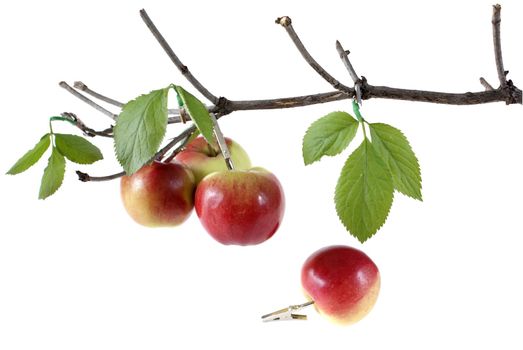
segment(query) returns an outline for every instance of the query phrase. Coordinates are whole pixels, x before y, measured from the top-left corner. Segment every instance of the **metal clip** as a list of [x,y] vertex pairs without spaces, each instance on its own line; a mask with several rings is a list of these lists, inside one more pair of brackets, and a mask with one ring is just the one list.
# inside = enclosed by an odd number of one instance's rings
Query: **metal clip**
[[231,155],[229,150],[222,132],[217,121],[217,119],[214,113],[209,113],[211,120],[213,124],[214,134],[220,150],[225,160],[228,169],[230,170],[234,169],[234,165],[232,159],[231,160]]
[[359,78],[355,85],[356,99],[357,102],[360,107],[362,104],[362,96],[361,85],[361,81]]
[[310,301],[299,305],[292,305],[286,308],[278,310],[268,314],[262,316],[262,321],[265,322],[281,320],[307,320],[307,316],[300,314],[293,313],[313,304],[314,304],[314,301]]

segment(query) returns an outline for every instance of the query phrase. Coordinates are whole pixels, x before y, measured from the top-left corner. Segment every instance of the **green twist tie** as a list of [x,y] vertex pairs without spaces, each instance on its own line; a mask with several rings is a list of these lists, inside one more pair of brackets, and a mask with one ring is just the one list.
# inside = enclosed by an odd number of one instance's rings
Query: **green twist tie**
[[353,99],[352,102],[354,114],[355,114],[359,122],[363,122],[364,120],[360,112],[359,107],[360,109],[359,105],[355,99]]
[[73,125],[76,125],[76,121],[72,120],[71,118],[60,116],[53,116],[49,118],[50,122],[55,121],[64,121],[68,122]]

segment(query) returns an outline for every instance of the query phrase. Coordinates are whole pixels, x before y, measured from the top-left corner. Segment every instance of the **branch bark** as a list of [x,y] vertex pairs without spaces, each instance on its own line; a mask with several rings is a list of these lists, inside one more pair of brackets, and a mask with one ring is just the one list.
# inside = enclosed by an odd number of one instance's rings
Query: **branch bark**
[[495,58],[496,65],[498,76],[500,82],[500,86],[503,87],[507,85],[506,74],[509,72],[505,72],[503,62],[501,44],[500,26],[501,20],[501,5],[497,4],[493,6],[492,27],[493,25],[493,38]]
[[[230,100],[224,97],[216,97],[194,77],[187,67],[182,63],[144,10],[142,8],[140,15],[151,32],[175,65],[189,82],[203,95],[214,104],[208,107],[209,112],[223,116],[236,111],[292,108],[324,103],[353,98],[356,93],[356,89],[343,84],[326,71],[312,56],[305,47],[292,26],[292,20],[286,16],[278,18],[276,22],[284,27],[291,39],[306,62],[325,80],[336,89],[335,91],[299,96],[260,100]],[[367,82],[366,78],[358,76],[348,58],[347,53],[338,41],[336,47],[340,56],[348,70],[356,87],[361,93],[361,99],[378,98],[455,105],[470,105],[504,101],[507,104],[522,104],[522,91],[514,85],[512,81],[505,78],[508,72],[504,70],[501,47],[500,30],[500,5],[494,5],[492,21],[495,59],[500,86],[495,89],[483,78],[479,79],[486,91],[457,93],[407,89],[372,85]],[[168,158],[172,158],[176,151],[181,149],[192,133],[197,129],[192,125],[177,136],[156,153],[154,159],[164,159],[166,155],[175,145],[180,144]],[[59,84],[74,95],[95,108],[116,120],[117,116],[106,110],[63,82]],[[123,103],[90,90],[84,83],[76,82],[75,87],[105,102],[112,104],[121,108]],[[169,118],[169,123],[183,122],[178,110],[168,110],[174,116]],[[101,181],[118,177],[121,173],[103,177],[97,177],[83,176],[91,181]]]
[[116,179],[121,177],[125,175],[125,172],[121,172],[106,176],[92,176],[86,173],[80,171],[76,171],[79,180],[83,182],[97,182],[108,181]]
[[62,112],[61,116],[68,119],[73,124],[83,132],[83,134],[90,137],[99,136],[111,138],[113,137],[113,130],[112,126],[106,129],[101,131],[97,131],[89,127],[79,118],[74,113],[68,112]]
[[192,74],[187,66],[185,66],[171,48],[150,18],[147,13],[144,9],[140,10],[140,15],[142,19],[149,29],[155,38],[159,43],[162,47],[171,60],[180,71],[185,78],[204,96],[215,105],[218,103],[219,98],[214,95],[195,78]]
[[330,74],[313,58],[305,47],[301,40],[298,36],[293,27],[291,18],[287,16],[283,16],[276,19],[276,23],[281,25],[286,31],[300,53],[305,60],[319,75],[336,89],[342,91],[346,92],[350,92],[350,88],[345,85],[341,83]]
[[74,96],[81,100],[87,104],[105,115],[114,120],[116,120],[117,116],[117,115],[99,105],[85,96],[74,89],[65,82],[61,81],[58,85],[63,88]]

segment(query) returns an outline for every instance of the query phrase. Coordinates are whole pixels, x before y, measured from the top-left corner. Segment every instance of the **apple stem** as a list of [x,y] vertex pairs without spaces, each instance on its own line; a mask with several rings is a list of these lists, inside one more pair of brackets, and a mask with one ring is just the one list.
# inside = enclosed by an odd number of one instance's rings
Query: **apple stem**
[[227,167],[230,171],[234,169],[234,165],[232,159],[231,160],[231,155],[229,150],[222,132],[217,121],[216,117],[214,113],[209,113],[214,127],[214,134],[218,144],[218,146],[223,156],[226,163]]
[[271,321],[284,320],[307,320],[307,316],[300,314],[295,314],[294,312],[298,311],[315,303],[311,300],[302,304],[294,305],[290,305],[289,307],[278,310],[268,314],[262,316],[262,321],[267,322]]

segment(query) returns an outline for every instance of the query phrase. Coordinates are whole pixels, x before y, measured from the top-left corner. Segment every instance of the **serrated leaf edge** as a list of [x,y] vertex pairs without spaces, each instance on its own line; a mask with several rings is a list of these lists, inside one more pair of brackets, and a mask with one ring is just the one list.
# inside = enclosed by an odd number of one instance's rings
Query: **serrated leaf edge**
[[[136,169],[127,169],[122,159],[121,161],[116,145],[116,141],[117,137],[115,131],[116,133],[118,122],[118,118],[113,130],[113,150],[116,157],[119,163],[124,169],[124,170],[127,175],[131,175],[142,167],[150,162],[154,156]],[[151,90],[148,94],[142,94],[129,101],[125,104],[122,107],[120,114],[122,113],[127,105],[135,101],[139,98],[146,96],[154,92],[161,90],[167,90],[167,96],[168,94],[168,90],[172,87],[168,85],[168,87],[160,89],[155,90]],[[165,127],[163,134],[156,148],[158,149],[166,135],[167,128]]]
[[[337,216],[339,220],[348,232],[362,244],[366,242],[367,240],[371,238],[383,227],[387,220],[391,210],[395,198],[394,193],[395,193],[394,188],[392,194],[390,204],[387,209],[386,213],[383,219],[383,222],[380,223],[374,231],[365,237],[361,238],[352,232],[350,230],[340,215],[338,210],[337,201],[337,194],[338,184],[341,177],[341,172],[335,188],[335,194],[334,198],[335,210]],[[343,166],[341,171],[342,172],[349,160],[352,153],[351,153],[345,162]],[[368,141],[372,148],[374,146],[369,140],[365,140],[362,142]],[[384,161],[378,153],[376,153],[383,163]],[[392,174],[390,174],[390,175],[392,179]]]
[[[420,189],[419,187],[419,198],[403,191],[399,189],[394,186],[395,191],[415,200],[423,201],[423,197],[422,192],[423,186],[421,172],[421,168],[419,162],[419,160],[416,155],[408,139],[405,135],[400,129],[388,124],[384,123],[370,123],[369,127],[374,134],[376,129],[372,130],[373,126],[377,125],[381,126],[383,125],[390,128],[394,129],[402,135],[406,142],[409,147],[408,151],[412,152],[416,161],[416,167],[415,167],[418,172],[416,174],[412,174],[419,180]],[[389,168],[391,168],[387,160],[383,160]],[[404,147],[398,147],[404,150]],[[413,172],[410,170],[409,168],[409,172]],[[404,158],[403,156],[399,158]],[[393,178],[394,181],[394,175]]]
[[[72,134],[69,134],[55,133],[55,139],[56,147],[65,158],[74,163],[83,165],[92,164],[100,160],[104,160],[103,155],[100,149],[95,145],[88,140],[80,136]],[[63,150],[61,150],[56,141],[56,136],[58,135],[73,136],[78,138],[84,141],[96,149],[100,157],[95,160],[91,162],[82,162],[75,160],[71,159],[68,155],[64,154]]]
[[[62,185],[65,177],[65,173],[67,166],[67,162],[66,164],[65,158],[59,151],[56,147],[52,147],[52,152],[53,152],[56,151],[64,160],[64,166],[60,181],[57,187],[51,192],[44,197],[42,197],[42,192],[41,194],[42,188],[42,184],[43,183],[41,182],[38,199],[43,200],[44,200],[48,198],[57,192],[57,191]],[[51,152],[51,156],[49,157],[48,164],[44,170],[43,176],[42,177],[42,181],[45,174],[50,164],[51,157],[54,155]]]
[[[22,173],[26,171],[33,166],[42,158],[43,154],[48,150],[51,143],[50,134],[46,133],[47,134],[43,135],[34,147],[28,151],[23,154],[15,163],[6,173],[6,175],[16,175]],[[17,166],[19,162],[31,152],[33,152],[36,148],[44,139],[45,138],[47,138],[47,144],[46,146],[41,153],[34,162],[22,170],[17,172],[13,172],[13,169]]]
[[[359,127],[359,123],[352,115],[347,112],[343,111],[334,111],[317,119],[310,124],[305,133],[302,139],[302,156],[305,166],[310,165],[321,160],[325,156],[336,156],[342,153],[350,144],[353,140],[357,132]],[[354,124],[352,125],[355,129],[353,134],[346,146],[342,149],[338,151],[334,152],[326,153],[321,154],[320,157],[311,161],[307,161],[305,158],[305,138],[311,131],[311,130],[315,125],[317,123],[324,118],[328,117],[335,113],[345,114],[354,120]]]

